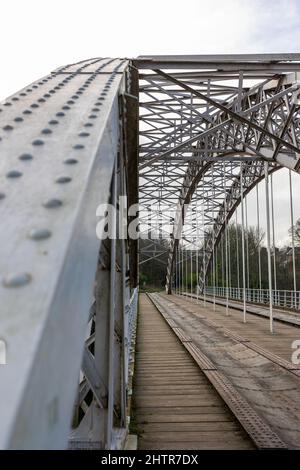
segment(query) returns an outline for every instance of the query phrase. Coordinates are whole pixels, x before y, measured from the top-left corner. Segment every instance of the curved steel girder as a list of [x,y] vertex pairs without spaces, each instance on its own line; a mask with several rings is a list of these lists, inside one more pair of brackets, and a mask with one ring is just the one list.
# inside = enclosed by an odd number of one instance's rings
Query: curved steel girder
[[[212,261],[212,256],[221,239],[222,234],[235,211],[241,202],[242,196],[244,197],[260,182],[265,178],[264,165],[264,161],[257,161],[255,165],[251,164],[243,166],[243,196],[241,193],[241,173],[238,174],[229,191],[226,198],[221,206],[219,213],[211,230],[205,240],[205,252],[203,252],[204,260],[200,267],[198,284],[198,288],[202,293],[204,286],[206,277]],[[269,174],[270,174],[284,167],[274,164],[272,164],[277,166],[269,166]]]
[[[170,295],[172,288],[172,280],[175,256],[176,251],[184,223],[184,206],[190,203],[193,196],[194,192],[202,178],[214,164],[212,161],[201,165],[197,164],[190,164],[183,182],[178,202],[174,224],[173,236],[171,240],[167,267],[166,288],[167,291]],[[231,156],[236,155],[233,153],[226,153],[226,156]],[[237,155],[246,155],[246,152],[241,152]]]
[[[241,202],[241,198],[240,173],[237,174],[231,187],[226,196],[226,206],[224,201],[221,205],[220,210],[210,231],[205,239],[205,244],[204,263],[201,265],[199,273],[199,283],[198,287],[202,292],[204,285],[204,281],[211,264],[213,251],[218,245],[226,225],[229,221],[237,208]],[[172,290],[172,281],[175,255],[184,222],[183,205],[191,202],[195,189],[207,172],[215,164],[211,163],[203,166],[190,182],[190,185],[186,192],[186,197],[179,202],[178,214],[182,217],[182,224],[177,224],[177,229],[176,238],[172,240],[169,256],[167,271],[167,278],[166,289],[169,294]],[[260,182],[265,178],[264,170],[264,160],[258,160],[254,163],[244,164],[243,169],[243,198]],[[284,167],[273,162],[273,166],[269,165],[269,174],[270,174]]]

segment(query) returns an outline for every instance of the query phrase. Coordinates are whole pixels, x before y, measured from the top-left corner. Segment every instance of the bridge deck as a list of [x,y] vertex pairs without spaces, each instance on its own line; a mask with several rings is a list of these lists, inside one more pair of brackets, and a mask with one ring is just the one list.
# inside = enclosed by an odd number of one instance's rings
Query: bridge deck
[[243,325],[241,314],[234,310],[226,316],[224,307],[217,307],[215,313],[211,304],[198,303],[185,297],[174,295],[150,294],[150,297],[165,320],[191,355],[252,439],[259,448],[274,447],[300,448],[300,402],[299,398],[300,378],[300,365],[291,363],[291,342],[299,337],[299,327],[276,322],[275,334],[271,334],[268,329],[268,321],[264,318],[249,314],[247,319],[248,323]]
[[[211,321],[216,322],[217,326],[227,328],[234,334],[240,335],[244,338],[253,342],[287,361],[291,361],[291,356],[294,351],[291,346],[294,340],[300,339],[300,328],[295,325],[274,320],[274,333],[271,334],[269,328],[268,308],[264,307],[265,317],[249,313],[246,314],[246,323],[243,322],[243,315],[242,311],[235,308],[228,308],[228,316],[226,316],[226,308],[222,305],[216,305],[214,311],[212,303],[207,301],[205,307],[203,301],[181,296],[177,295],[167,296],[180,306],[184,306],[186,310],[195,315],[206,316]],[[289,320],[290,314],[291,313],[287,312],[286,315]]]
[[180,342],[148,297],[144,294],[140,296],[136,353],[136,364],[133,401],[132,432],[138,433],[138,448],[144,449],[252,449],[253,444],[239,423],[202,372]]

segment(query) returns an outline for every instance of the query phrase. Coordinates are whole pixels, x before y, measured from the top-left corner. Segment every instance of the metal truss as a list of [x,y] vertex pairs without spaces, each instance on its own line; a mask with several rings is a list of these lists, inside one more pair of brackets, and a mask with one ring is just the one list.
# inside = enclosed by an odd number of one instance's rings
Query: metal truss
[[[218,243],[225,223],[231,216],[240,201],[239,186],[240,165],[243,161],[244,193],[248,192],[263,176],[263,161],[270,161],[270,170],[284,166],[298,172],[300,163],[299,107],[300,81],[299,68],[299,55],[270,55],[220,56],[171,56],[139,57],[135,64],[140,68],[140,175],[141,231],[149,231],[149,211],[155,212],[153,217],[156,232],[169,239],[169,259],[167,269],[167,291],[171,293],[175,253],[181,237],[185,246],[206,245],[205,263],[201,265],[199,280],[201,289],[211,261],[212,246]],[[200,237],[196,230],[199,225],[199,214],[195,208],[184,215],[185,204],[205,207],[204,220],[205,229]],[[175,214],[171,220],[168,213],[161,208],[166,205],[175,208]],[[168,220],[172,227],[171,236],[156,227],[164,227]],[[223,214],[226,206],[226,218]]]
[[[0,105],[0,141],[1,161],[0,184],[0,208],[3,225],[0,236],[1,281],[0,290],[1,301],[0,334],[7,346],[7,365],[0,367],[1,386],[0,391],[0,448],[21,449],[36,448],[67,448],[73,415],[73,428],[70,447],[120,447],[126,432],[126,407],[128,354],[137,298],[137,247],[135,242],[124,240],[101,241],[96,235],[97,206],[111,202],[119,213],[118,195],[127,195],[131,203],[137,202],[137,84],[136,73],[127,59],[104,59],[98,58],[62,67],[11,96]],[[117,223],[113,225],[117,235]]]
[[[174,261],[179,238],[184,248],[206,249],[199,275],[201,289],[210,265],[212,251],[241,197],[263,177],[263,162],[268,160],[270,172],[285,166],[299,172],[300,160],[299,132],[300,54],[274,54],[274,55],[141,57],[134,59],[95,58],[64,66],[21,90],[0,104],[0,207],[3,229],[0,234],[1,313],[0,318],[0,339],[7,345],[7,365],[0,368],[0,448],[110,448],[122,448],[127,431],[128,359],[137,306],[138,259],[139,252],[137,240],[118,238],[119,196],[128,196],[128,207],[140,201],[140,235],[146,239],[144,263],[168,253],[167,286],[171,292]],[[116,209],[112,224],[115,237],[101,242],[96,236],[97,206],[110,202]],[[130,223],[134,214],[122,214]],[[154,238],[163,238],[163,243],[157,243]],[[190,207],[184,214],[184,204]]]

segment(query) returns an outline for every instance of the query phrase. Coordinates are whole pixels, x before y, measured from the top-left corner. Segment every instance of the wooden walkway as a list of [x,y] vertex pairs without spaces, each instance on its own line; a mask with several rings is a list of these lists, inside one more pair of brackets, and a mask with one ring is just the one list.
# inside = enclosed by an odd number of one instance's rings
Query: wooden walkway
[[146,295],[142,293],[139,303],[139,307],[135,370],[132,407],[131,432],[138,435],[138,449],[168,449],[172,450],[181,449],[250,449],[254,447],[251,441],[239,423],[194,361]]

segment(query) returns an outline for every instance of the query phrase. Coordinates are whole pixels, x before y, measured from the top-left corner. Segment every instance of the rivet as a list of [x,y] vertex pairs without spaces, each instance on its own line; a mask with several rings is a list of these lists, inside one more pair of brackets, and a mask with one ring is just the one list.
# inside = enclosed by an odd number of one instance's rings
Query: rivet
[[13,120],[16,122],[22,122],[23,120],[23,118],[21,117],[17,117]]
[[32,145],[36,146],[40,146],[44,145],[44,141],[39,139],[37,139],[33,141],[32,144]]
[[8,131],[9,131],[13,130],[13,126],[9,125],[7,125],[3,127],[3,130]]
[[69,110],[70,108],[70,107],[65,105],[65,106],[62,107],[63,110]]
[[47,229],[32,229],[29,233],[29,238],[30,238],[34,240],[43,240],[49,238],[51,235],[51,231]]
[[92,111],[94,112],[98,112],[101,110],[98,108],[93,108]]
[[4,106],[9,106],[13,105],[9,102],[4,103]]
[[50,129],[46,128],[42,130],[42,134],[51,134],[52,132],[52,130]]
[[44,98],[40,98],[39,100],[38,98],[38,102],[43,103],[46,101]]
[[98,116],[93,114],[89,116],[89,119],[96,119],[97,117]]
[[27,284],[31,281],[32,277],[29,273],[24,272],[22,273],[10,274],[3,279],[3,285],[6,287],[12,288],[17,287],[21,287]]
[[57,118],[58,117],[62,117],[65,116],[65,113],[61,112],[60,112],[56,113]]
[[62,202],[60,199],[53,198],[44,202],[43,205],[46,208],[56,208],[62,206],[63,203]]
[[79,135],[79,137],[87,137],[91,135],[87,132],[81,132],[77,135]]
[[23,114],[29,115],[27,114],[32,114],[32,111],[30,110],[26,110],[22,112],[24,113]]
[[68,103],[66,104],[71,105],[75,103],[73,100],[70,100],[66,102]]
[[58,124],[58,121],[56,120],[50,120],[49,123],[49,125],[54,125]]
[[34,109],[39,107],[39,105],[35,103],[32,103],[34,104],[30,105],[31,108],[35,108]]
[[19,98],[18,97],[14,97],[13,96],[12,101],[19,101]]
[[22,176],[22,173],[20,171],[16,170],[11,170],[5,175],[9,178],[17,178]]
[[33,156],[32,155],[28,153],[23,153],[25,154],[20,155],[19,159],[23,161],[29,160],[33,159]]
[[88,123],[84,124],[84,127],[92,127],[93,125],[93,123]]
[[79,150],[84,148],[84,145],[80,144],[77,144],[72,147],[76,150]]
[[68,158],[70,159],[67,159],[63,162],[66,164],[74,164],[78,163],[78,160],[73,158]]
[[69,182],[73,179],[71,177],[65,176],[60,176],[62,177],[58,177],[56,180],[56,183],[60,184],[64,184]]

